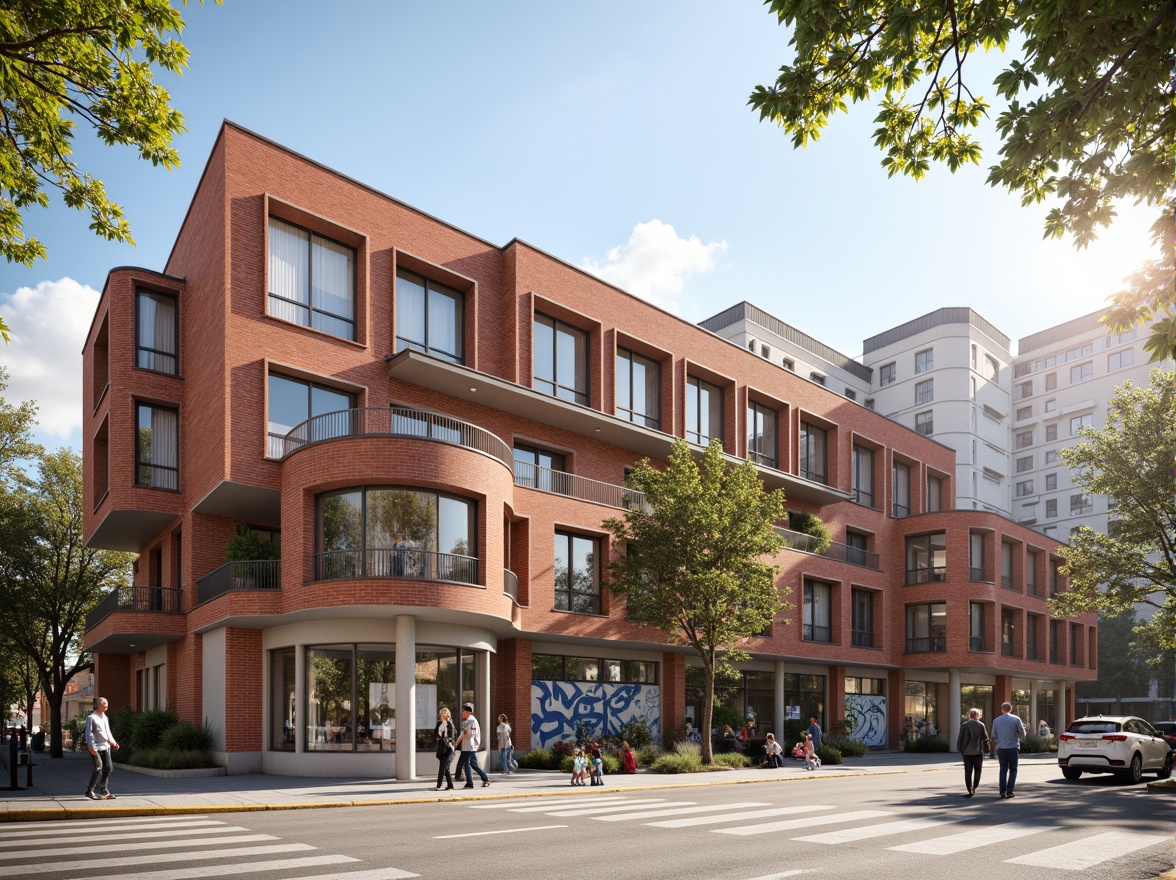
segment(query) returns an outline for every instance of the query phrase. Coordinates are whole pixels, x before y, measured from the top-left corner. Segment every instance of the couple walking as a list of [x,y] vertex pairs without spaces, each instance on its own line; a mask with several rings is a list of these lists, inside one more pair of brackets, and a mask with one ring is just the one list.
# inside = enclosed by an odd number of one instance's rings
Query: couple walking
[[973,797],[979,785],[984,754],[989,751],[999,760],[999,792],[1002,799],[1015,797],[1014,789],[1017,777],[1020,741],[1026,736],[1026,730],[1020,718],[1012,713],[1012,705],[1005,701],[1001,706],[1002,715],[993,721],[991,738],[981,719],[981,709],[974,708],[969,711],[969,719],[962,724],[957,739],[957,749],[963,757],[967,797]]
[[460,748],[461,754],[457,763],[456,774],[460,781],[464,770],[468,782],[463,787],[467,789],[474,788],[473,775],[476,771],[482,781],[482,787],[488,787],[491,783],[485,771],[479,766],[477,754],[481,744],[480,728],[471,703],[465,703],[461,709],[461,733],[454,738],[455,731],[449,710],[443,707],[440,711],[435,743],[439,767],[436,790],[454,789],[449,763],[454,750]]

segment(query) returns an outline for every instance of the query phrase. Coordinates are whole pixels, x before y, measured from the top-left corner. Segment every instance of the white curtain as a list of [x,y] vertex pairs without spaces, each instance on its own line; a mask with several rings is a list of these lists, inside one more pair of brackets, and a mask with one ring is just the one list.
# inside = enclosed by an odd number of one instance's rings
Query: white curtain
[[304,325],[309,325],[309,243],[307,233],[275,218],[269,218],[269,313],[276,317]]
[[429,312],[428,345],[430,349],[456,357],[460,356],[459,346],[458,315],[461,299],[459,294],[444,288],[437,289],[431,285],[429,292]]
[[312,288],[312,305],[315,311],[312,321],[313,326],[335,335],[350,339],[355,339],[354,254],[352,249],[314,234],[311,238],[311,259],[313,267]]

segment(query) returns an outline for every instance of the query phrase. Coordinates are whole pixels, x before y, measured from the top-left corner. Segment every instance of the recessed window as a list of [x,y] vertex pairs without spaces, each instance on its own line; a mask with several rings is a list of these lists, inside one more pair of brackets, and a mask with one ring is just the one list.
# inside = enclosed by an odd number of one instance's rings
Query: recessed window
[[910,499],[910,467],[906,463],[894,461],[892,471],[892,513],[895,518],[900,518],[909,516],[911,512]]
[[927,476],[927,503],[926,508],[927,512],[936,512],[942,510],[942,486],[943,482],[941,478],[932,476]]
[[1033,385],[1032,380],[1027,380],[1027,381],[1020,383],[1016,386],[1016,399],[1021,400],[1032,396],[1033,392]]
[[915,417],[915,429],[917,433],[923,436],[932,436],[934,429],[934,415],[932,411],[924,411],[926,412],[917,413]]
[[136,486],[178,490],[179,435],[178,426],[178,410],[141,403],[136,406]]
[[1084,427],[1093,427],[1093,414],[1088,413],[1083,415],[1072,417],[1070,420],[1070,436],[1079,436],[1080,429]]
[[810,379],[816,383],[824,386],[826,381],[826,377],[822,374],[816,371],[812,371],[810,374]]
[[1045,442],[1057,441],[1058,432],[1057,423],[1045,425]]
[[272,316],[349,340],[356,339],[355,265],[356,257],[354,249],[286,222],[271,217],[269,223],[269,291],[267,311]]
[[622,348],[617,350],[616,363],[616,414],[621,418],[634,423],[656,429],[660,428],[660,368],[658,362]]
[[774,468],[777,466],[777,430],[778,416],[776,411],[752,400],[748,405],[747,413],[748,435],[748,458],[754,462]]
[[795,363],[792,359],[786,358],[782,358],[782,364],[783,368],[790,371],[795,371]]
[[[313,418],[325,416],[330,413],[343,413],[356,407],[356,396],[326,386],[270,373],[267,386],[268,426],[267,456],[280,459],[287,451],[285,439],[292,429]],[[296,439],[301,444],[348,435],[350,424],[343,414],[336,420],[321,419],[308,426],[304,435]]]
[[1022,449],[1031,446],[1033,442],[1033,435],[1032,431],[1026,431],[1016,434],[1015,441],[1015,445],[1017,449]]
[[540,392],[583,405],[587,405],[589,401],[589,383],[588,334],[584,331],[542,314],[536,313],[533,326],[533,387]]
[[555,588],[555,609],[592,614],[600,614],[599,540],[575,534],[555,532],[554,572]]
[[906,584],[914,584],[945,581],[946,577],[946,533],[940,532],[906,539]]
[[141,289],[137,292],[136,339],[136,361],[138,367],[171,375],[178,375],[178,309],[176,296]]
[[853,477],[852,498],[857,503],[869,507],[874,507],[874,467],[875,455],[874,450],[855,444],[853,448]]
[[402,269],[397,272],[395,308],[396,312],[396,352],[409,349],[432,355],[456,363],[463,363],[464,294],[412,272]]
[[915,388],[915,405],[930,403],[934,398],[933,379],[929,379],[916,383]]
[[1070,516],[1088,514],[1093,511],[1093,505],[1090,494],[1082,493],[1071,494],[1069,501]]
[[945,603],[934,603],[906,606],[906,652],[912,653],[946,652],[946,636],[947,616]]
[[831,616],[832,590],[831,585],[805,578],[803,588],[803,636],[804,641],[832,642]]
[[827,432],[823,429],[806,422],[801,422],[800,431],[800,476],[811,481],[822,483],[827,483]]
[[1093,362],[1088,362],[1081,364],[1072,366],[1070,372],[1070,382],[1072,384],[1088,380],[1093,377]]
[[1045,518],[1056,518],[1057,514],[1057,499],[1047,499],[1045,503]]
[[1057,489],[1058,481],[1058,477],[1056,473],[1050,473],[1045,476],[1045,491],[1053,491]]
[[686,390],[686,440],[701,445],[707,445],[711,439],[723,440],[723,392],[721,388],[694,376],[688,376]]
[[1056,389],[1057,385],[1057,372],[1048,374],[1044,377],[1045,389],[1048,392]]
[[1056,464],[1059,460],[1059,454],[1057,450],[1050,450],[1045,453],[1045,465]]
[[1015,412],[1015,420],[1020,421],[1030,419],[1033,413],[1032,406],[1018,407]]
[[933,369],[934,365],[933,349],[926,349],[915,353],[915,370],[916,374],[925,372]]
[[854,589],[851,592],[852,620],[852,643],[854,647],[874,647],[873,607],[873,591]]
[[1025,497],[1033,494],[1033,481],[1030,480],[1016,482],[1016,496],[1019,498]]
[[879,368],[879,383],[882,387],[896,382],[896,362],[883,365]]
[[1044,403],[1044,412],[1048,413],[1055,412],[1057,407],[1057,403],[1056,398],[1047,399]]
[[516,485],[565,494],[568,487],[566,478],[560,476],[566,469],[566,457],[562,454],[553,452],[537,447],[516,443],[513,450],[515,481]]
[[975,602],[969,602],[969,650],[975,652],[984,651],[985,645],[984,604]]
[[1033,455],[1022,457],[1016,460],[1016,473],[1022,473],[1033,469]]

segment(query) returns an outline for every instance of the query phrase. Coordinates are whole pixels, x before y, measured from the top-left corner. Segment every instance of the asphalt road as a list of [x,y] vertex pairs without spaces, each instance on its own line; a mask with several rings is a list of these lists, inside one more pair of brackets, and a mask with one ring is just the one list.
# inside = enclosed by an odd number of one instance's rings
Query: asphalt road
[[789,877],[836,880],[980,877],[989,880],[1048,878],[1150,880],[1173,867],[1173,798],[1098,776],[1066,784],[1052,763],[1023,764],[1015,800],[997,798],[995,762],[987,762],[979,795],[963,798],[962,771],[944,769],[887,776],[801,779],[612,793],[566,786],[561,777],[540,778],[529,788],[536,796],[374,807],[27,823],[0,827],[0,877],[159,880],[245,876],[273,880],[389,880],[470,876],[483,880],[522,880],[584,876],[624,880],[774,880]]

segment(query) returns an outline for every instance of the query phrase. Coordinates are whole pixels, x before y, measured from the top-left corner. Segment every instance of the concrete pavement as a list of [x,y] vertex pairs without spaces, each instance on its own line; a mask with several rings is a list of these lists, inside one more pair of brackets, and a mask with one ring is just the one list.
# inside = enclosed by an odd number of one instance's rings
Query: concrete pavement
[[[203,777],[160,777],[145,775],[116,764],[110,786],[117,799],[94,802],[83,796],[90,772],[89,756],[83,752],[71,752],[56,760],[44,753],[34,754],[33,788],[0,792],[0,822],[171,814],[385,805],[473,798],[547,796],[564,792],[573,797],[587,789],[568,785],[568,775],[555,771],[522,770],[507,777],[491,772],[492,786],[436,792],[434,777],[405,780],[386,778],[287,777],[257,774]],[[860,758],[847,758],[844,764],[807,771],[801,762],[789,762],[781,769],[750,768],[668,776],[641,769],[635,774],[612,774],[605,776],[605,788],[591,791],[617,791],[678,788],[708,784],[742,784],[773,779],[796,782],[816,778],[847,778],[868,774],[912,773],[957,770],[961,767],[959,756],[951,754],[908,754],[901,752],[874,752]],[[1022,762],[1056,761],[1055,754],[1022,755]],[[18,784],[26,784],[26,769],[18,767]]]

